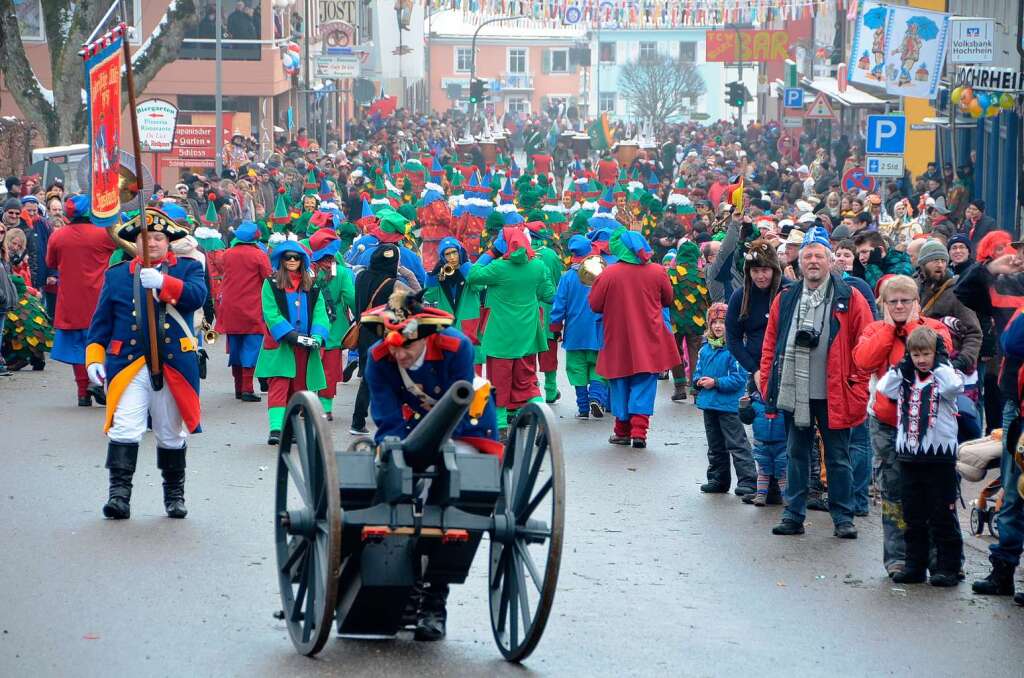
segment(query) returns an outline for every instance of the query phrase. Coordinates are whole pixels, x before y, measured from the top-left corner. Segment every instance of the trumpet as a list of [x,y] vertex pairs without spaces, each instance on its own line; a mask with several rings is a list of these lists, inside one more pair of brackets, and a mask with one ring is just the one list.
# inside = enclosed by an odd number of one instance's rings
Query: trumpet
[[607,263],[601,255],[597,254],[592,254],[583,258],[580,263],[577,271],[581,284],[588,287],[592,287],[598,276],[607,268]]
[[438,274],[438,280],[443,281],[455,273],[456,269],[454,265],[446,263],[442,268]]
[[202,334],[205,345],[214,345],[219,337],[219,333],[215,331],[208,321],[204,320],[200,326],[200,330]]

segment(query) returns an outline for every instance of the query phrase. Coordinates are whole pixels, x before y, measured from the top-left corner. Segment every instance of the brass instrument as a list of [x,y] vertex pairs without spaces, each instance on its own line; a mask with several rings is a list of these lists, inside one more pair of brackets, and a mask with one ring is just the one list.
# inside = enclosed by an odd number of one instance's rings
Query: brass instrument
[[214,345],[219,337],[219,333],[215,331],[209,322],[204,319],[200,327],[201,332],[204,340],[204,345]]
[[607,267],[607,263],[601,255],[597,254],[592,254],[583,258],[580,263],[578,269],[578,276],[582,284],[588,287],[592,287],[597,278]]
[[447,278],[451,276],[455,273],[456,269],[454,265],[446,263],[442,268],[438,274],[438,280],[443,282]]

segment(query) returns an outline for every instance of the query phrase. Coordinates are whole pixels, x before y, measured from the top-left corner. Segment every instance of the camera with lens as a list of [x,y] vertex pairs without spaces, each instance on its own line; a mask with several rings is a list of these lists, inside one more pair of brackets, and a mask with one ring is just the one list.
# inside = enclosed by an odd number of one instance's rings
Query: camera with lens
[[796,346],[804,348],[813,349],[818,346],[820,339],[820,331],[813,328],[802,328],[797,330],[794,340]]

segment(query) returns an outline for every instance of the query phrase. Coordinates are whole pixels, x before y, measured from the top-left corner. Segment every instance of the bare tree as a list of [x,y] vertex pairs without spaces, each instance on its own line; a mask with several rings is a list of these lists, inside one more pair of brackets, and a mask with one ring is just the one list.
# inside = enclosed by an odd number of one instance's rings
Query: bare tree
[[631,62],[621,68],[618,80],[618,92],[630,102],[638,117],[659,124],[682,114],[691,97],[696,97],[705,93],[706,85],[701,75],[692,63],[680,62],[666,55],[658,55],[654,57]]
[[[84,69],[79,50],[110,6],[111,0],[41,0],[43,36],[48,53],[52,89],[45,89],[27,57],[22,38],[21,31],[12,0],[0,0],[0,69],[7,87],[25,119],[36,126],[52,146],[82,141],[86,133],[86,113],[83,101]],[[176,59],[184,37],[200,21],[195,0],[177,0],[171,2],[154,32],[145,39],[132,56],[136,89],[141,92],[162,67]]]

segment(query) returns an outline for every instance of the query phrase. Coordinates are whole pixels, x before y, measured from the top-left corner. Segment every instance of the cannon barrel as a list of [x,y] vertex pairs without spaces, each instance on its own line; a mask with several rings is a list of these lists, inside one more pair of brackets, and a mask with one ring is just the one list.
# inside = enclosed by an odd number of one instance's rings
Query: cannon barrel
[[461,380],[452,384],[448,390],[405,439],[402,444],[403,454],[406,463],[415,468],[425,468],[433,464],[438,457],[442,446],[447,442],[455,428],[469,409],[474,393],[472,385],[469,381]]

